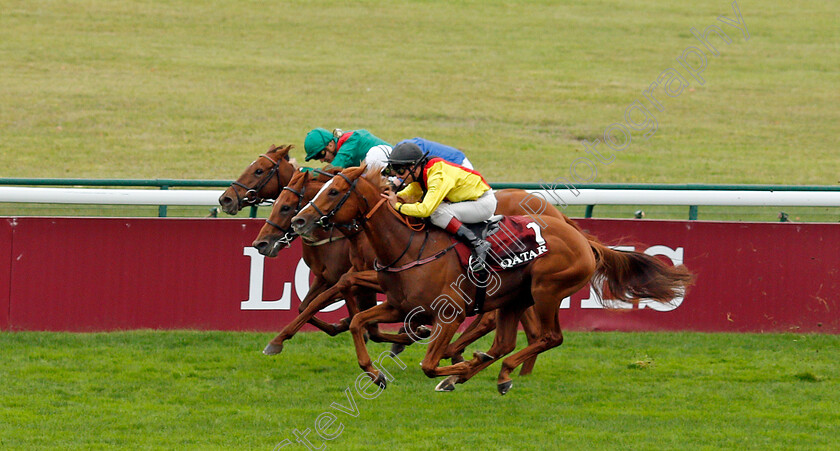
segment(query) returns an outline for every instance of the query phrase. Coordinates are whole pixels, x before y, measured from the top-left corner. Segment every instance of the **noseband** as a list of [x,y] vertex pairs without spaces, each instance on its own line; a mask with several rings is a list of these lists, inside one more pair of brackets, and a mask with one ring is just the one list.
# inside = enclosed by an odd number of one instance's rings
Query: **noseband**
[[259,157],[268,159],[273,165],[264,178],[258,181],[257,185],[252,188],[245,185],[237,181],[232,182],[232,186],[236,186],[245,190],[245,195],[240,197],[238,191],[234,190],[237,196],[237,200],[240,206],[252,206],[266,201],[266,199],[257,194],[264,188],[274,175],[277,175],[278,186],[282,185],[279,176],[280,176],[279,171],[280,160],[276,161],[265,154],[261,154]]
[[[292,242],[298,235],[291,227],[285,228],[267,218],[266,223],[277,229],[284,235],[276,241],[285,248],[290,247]],[[299,192],[287,186],[282,189],[287,190],[298,196],[298,201],[295,212],[300,211],[303,202],[306,185],[305,184]]]

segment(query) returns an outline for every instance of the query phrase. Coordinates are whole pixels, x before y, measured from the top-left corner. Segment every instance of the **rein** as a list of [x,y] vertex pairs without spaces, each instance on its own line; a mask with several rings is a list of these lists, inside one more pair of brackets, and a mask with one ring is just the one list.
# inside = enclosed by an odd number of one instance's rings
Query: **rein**
[[267,155],[262,153],[259,158],[265,158],[273,164],[266,177],[260,180],[255,187],[251,188],[238,181],[232,182],[232,186],[236,186],[245,190],[244,196],[240,197],[238,191],[234,190],[237,196],[237,202],[242,206],[246,206],[255,205],[266,201],[266,199],[258,195],[259,193],[276,174],[277,176],[278,186],[282,186],[283,184],[280,179],[280,175],[279,171],[280,161],[279,159],[276,161]]

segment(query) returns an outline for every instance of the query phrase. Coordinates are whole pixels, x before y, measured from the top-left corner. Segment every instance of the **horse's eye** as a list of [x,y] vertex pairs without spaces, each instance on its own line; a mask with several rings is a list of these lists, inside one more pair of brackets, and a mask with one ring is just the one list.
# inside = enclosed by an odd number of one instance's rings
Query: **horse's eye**
[[333,188],[333,189],[330,190],[328,194],[333,196],[338,194],[338,190],[337,190]]
[[282,205],[280,211],[283,212],[287,212],[292,208],[287,205]]
[[255,175],[260,176],[264,173],[264,170],[260,168],[259,168],[254,171]]

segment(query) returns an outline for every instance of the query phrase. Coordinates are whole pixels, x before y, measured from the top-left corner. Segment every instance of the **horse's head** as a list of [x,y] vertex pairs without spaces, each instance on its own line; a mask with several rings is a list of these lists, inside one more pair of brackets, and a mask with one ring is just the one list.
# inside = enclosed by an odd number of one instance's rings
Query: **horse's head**
[[[355,229],[357,225],[357,219],[372,207],[378,200],[380,191],[377,183],[373,183],[363,176],[366,166],[348,168],[334,176],[325,184],[316,195],[292,220],[292,226],[299,235],[309,235],[316,226],[325,226],[329,223],[348,229]],[[381,178],[375,171],[371,171],[377,178]]]
[[294,147],[292,145],[278,146],[272,145],[266,153],[261,155],[245,169],[238,179],[227,188],[219,199],[219,203],[225,213],[233,215],[246,206],[255,205],[267,199],[275,199],[279,194],[281,189],[286,186],[294,173],[295,167],[289,160],[288,152]]
[[297,172],[283,189],[274,204],[270,216],[266,221],[252,245],[263,255],[270,257],[276,257],[280,249],[288,247],[297,235],[292,229],[291,224],[292,219],[321,186],[319,182],[312,180],[309,172]]

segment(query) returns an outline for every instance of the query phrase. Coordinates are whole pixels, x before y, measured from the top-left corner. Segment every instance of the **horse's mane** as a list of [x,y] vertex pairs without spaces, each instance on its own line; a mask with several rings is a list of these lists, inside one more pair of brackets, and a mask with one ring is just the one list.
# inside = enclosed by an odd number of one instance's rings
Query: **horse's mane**
[[363,173],[362,177],[364,177],[367,181],[371,182],[374,186],[378,186],[381,190],[385,188],[389,187],[389,181],[384,177],[381,174],[382,167],[379,165],[371,165],[369,166],[364,162],[360,168]]
[[288,184],[289,187],[294,186],[301,182],[299,180],[303,179],[308,176],[308,172],[296,171],[290,180]]

